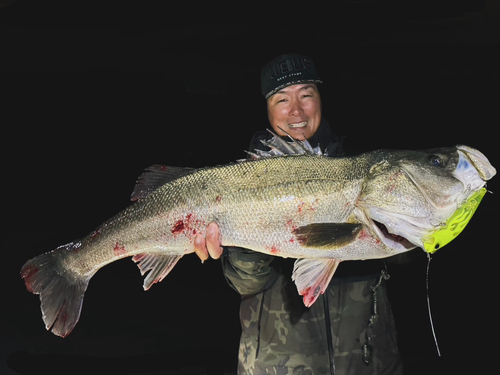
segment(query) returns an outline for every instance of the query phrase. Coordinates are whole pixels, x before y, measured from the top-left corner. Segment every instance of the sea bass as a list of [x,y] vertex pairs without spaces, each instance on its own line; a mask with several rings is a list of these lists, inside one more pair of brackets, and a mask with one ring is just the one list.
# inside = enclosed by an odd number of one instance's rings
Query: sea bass
[[[291,152],[286,142],[269,143],[276,156],[263,153],[256,155],[256,160],[200,169],[154,166],[141,176],[132,197],[136,202],[104,223],[87,236],[30,260],[22,267],[21,274],[29,291],[40,295],[42,315],[47,329],[64,338],[72,331],[79,318],[85,291],[92,276],[103,266],[126,257],[132,257],[145,277],[144,290],[165,278],[181,257],[194,251],[193,238],[198,234],[204,235],[207,224],[215,220],[219,226],[222,246],[237,246],[276,256],[297,258],[292,277],[306,305],[310,306],[327,287],[340,261],[386,258],[419,247],[431,252],[444,245],[461,231],[470,218],[485,191],[485,183],[497,173],[482,152],[466,146],[420,151],[378,150],[351,157],[331,158],[313,154],[307,142],[292,144],[304,155],[280,155]],[[437,235],[451,232],[443,239]]]

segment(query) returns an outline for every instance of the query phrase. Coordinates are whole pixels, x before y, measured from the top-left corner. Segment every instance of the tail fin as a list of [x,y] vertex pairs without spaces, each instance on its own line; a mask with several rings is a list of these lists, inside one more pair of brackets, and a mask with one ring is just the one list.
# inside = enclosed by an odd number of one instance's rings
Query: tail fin
[[42,317],[47,329],[58,336],[65,337],[72,331],[78,321],[83,301],[84,294],[89,283],[90,277],[83,277],[63,268],[58,261],[58,257],[62,255],[61,253],[74,246],[72,243],[61,247],[52,252],[41,255],[32,259],[25,263],[21,270],[21,275],[28,290],[35,294],[40,294]]

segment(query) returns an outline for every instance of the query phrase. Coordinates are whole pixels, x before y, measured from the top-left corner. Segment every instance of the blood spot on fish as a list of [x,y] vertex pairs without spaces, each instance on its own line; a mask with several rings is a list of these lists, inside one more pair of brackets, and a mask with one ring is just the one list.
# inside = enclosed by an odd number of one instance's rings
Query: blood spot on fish
[[162,166],[164,165],[160,166],[160,170],[163,171],[165,171],[169,168],[166,166]]
[[298,213],[299,215],[304,214],[308,211],[316,212],[317,211],[317,207],[316,207],[319,201],[319,199],[316,199],[312,202],[306,202],[302,201],[298,204],[297,209],[298,207]]
[[381,240],[375,237],[374,237],[367,232],[362,230],[359,234],[358,236],[358,240],[369,242],[371,244],[379,245],[381,242]]
[[270,249],[270,253],[276,255],[274,254],[278,254],[280,251],[275,247],[277,246],[272,246]]
[[215,199],[217,203],[220,203],[222,199],[222,196],[221,195],[217,195],[216,199]]
[[362,229],[359,233],[358,238],[361,240],[367,240],[372,238],[368,232],[364,229]]
[[124,246],[120,246],[118,242],[117,241],[113,250],[115,255],[117,256],[121,256],[126,255],[126,251]]
[[173,226],[171,232],[174,234],[178,234],[182,233],[185,229],[185,224],[183,220],[178,220]]
[[295,223],[294,225],[293,219],[289,219],[286,223],[286,228],[292,232],[295,232],[293,231],[297,230],[298,227]]
[[177,220],[173,225],[171,229],[172,234],[176,236],[180,234],[184,234],[189,237],[196,235],[200,230],[198,229],[207,225],[201,220],[197,219],[193,213],[191,213],[186,215],[183,219]]
[[365,241],[370,241],[376,243],[374,244],[378,244],[381,242],[380,239],[376,238],[373,237],[367,230],[363,229],[362,229],[359,234],[358,237],[360,240]]

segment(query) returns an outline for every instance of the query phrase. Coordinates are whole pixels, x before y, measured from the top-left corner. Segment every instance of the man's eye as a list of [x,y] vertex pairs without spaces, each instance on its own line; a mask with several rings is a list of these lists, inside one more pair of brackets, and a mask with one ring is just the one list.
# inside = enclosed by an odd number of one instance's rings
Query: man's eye
[[281,99],[276,102],[279,103],[285,102],[288,100],[284,99]]

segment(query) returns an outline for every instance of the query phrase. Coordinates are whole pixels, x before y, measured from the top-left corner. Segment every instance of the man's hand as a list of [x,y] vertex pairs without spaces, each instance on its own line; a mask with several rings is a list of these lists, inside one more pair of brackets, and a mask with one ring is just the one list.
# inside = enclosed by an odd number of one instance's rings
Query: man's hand
[[195,251],[199,258],[203,261],[207,260],[209,256],[214,259],[218,259],[222,255],[223,249],[220,244],[219,233],[219,227],[216,222],[212,222],[208,224],[206,229],[206,233],[205,237],[201,235],[196,235],[194,239],[194,245]]

